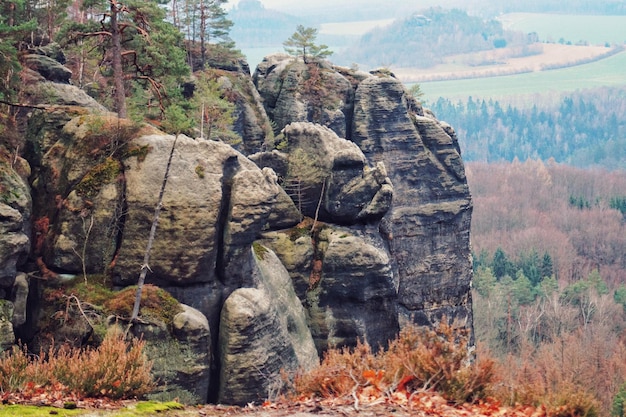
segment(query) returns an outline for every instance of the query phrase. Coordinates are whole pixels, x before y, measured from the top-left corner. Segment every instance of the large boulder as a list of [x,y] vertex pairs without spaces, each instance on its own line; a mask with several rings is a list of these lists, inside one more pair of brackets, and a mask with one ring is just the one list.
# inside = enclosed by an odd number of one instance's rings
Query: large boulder
[[56,60],[48,56],[40,54],[27,54],[21,59],[27,67],[41,74],[46,80],[58,83],[69,83],[72,73],[69,69]]
[[278,394],[282,386],[280,370],[293,371],[298,367],[297,359],[289,334],[283,331],[277,311],[272,305],[271,300],[264,290],[253,288],[241,288],[233,292],[226,300],[222,309],[219,342],[220,371],[219,380],[218,402],[240,405],[255,401],[262,401],[272,394]]
[[[134,323],[130,329],[133,335],[145,341],[145,350],[147,358],[153,363],[152,374],[158,382],[156,388],[147,396],[151,399],[165,401],[177,400],[183,403],[193,405],[206,403],[208,398],[212,357],[211,334],[207,318],[200,311],[181,303],[182,311],[174,316],[172,323],[163,323],[153,319],[148,322]],[[112,321],[109,326],[117,325]]]
[[319,363],[318,356],[311,333],[307,325],[306,313],[294,290],[289,273],[274,252],[256,241],[248,252],[252,264],[251,273],[255,288],[244,288],[235,290],[225,301],[221,316],[219,344],[220,360],[220,378],[218,401],[240,405],[261,400],[281,391],[285,382],[282,380],[284,372],[293,372],[300,369],[311,369]]
[[398,333],[397,286],[385,244],[375,227],[359,230],[328,225],[323,225],[313,231],[304,227],[264,234],[263,244],[276,253],[290,274],[297,292],[307,311],[307,321],[317,349],[320,354],[333,346],[355,346],[357,340],[365,340],[374,347],[383,346]]
[[390,207],[393,189],[390,181],[387,177],[384,165],[378,164],[372,168],[368,167],[362,151],[352,142],[338,137],[335,132],[326,127],[306,122],[296,122],[288,125],[283,131],[288,157],[287,175],[284,180],[284,187],[305,216],[341,224],[351,224],[379,220]]
[[[279,136],[275,147],[288,154],[289,165],[283,185],[306,216],[344,225],[379,223],[380,236],[384,240],[396,282],[400,317],[423,324],[433,324],[445,315],[451,320],[458,319],[471,329],[471,306],[469,297],[471,274],[469,232],[472,205],[456,135],[450,126],[437,120],[416,101],[393,75],[382,70],[370,74],[321,64],[317,66],[323,75],[312,74],[310,66],[285,55],[271,55],[255,71],[254,80],[269,115],[278,126],[285,126],[283,141]],[[331,121],[318,119],[306,110],[315,99],[312,93],[325,102],[332,97],[339,103],[339,96],[345,97],[341,107],[347,126],[344,133],[333,128]],[[364,156],[360,157],[348,147],[330,149],[318,137],[329,137],[319,128],[303,128],[304,120],[323,124],[357,145]],[[338,95],[328,95],[325,89],[307,89],[306,83],[314,76],[328,77],[332,71],[334,78],[343,78],[347,90],[339,89]],[[304,278],[297,273],[292,275],[299,295],[303,291],[298,283]],[[260,154],[257,160],[278,163],[279,159],[266,157]]]
[[[152,254],[150,281],[168,286],[174,284],[183,286],[219,281],[229,285],[237,280],[239,268],[236,263],[244,248],[248,248],[262,229],[281,228],[299,221],[297,211],[276,181],[276,177],[271,170],[261,170],[253,163],[228,145],[215,141],[195,140],[182,135],[178,139],[171,166]],[[142,259],[166,165],[175,137],[166,135],[149,135],[140,137],[133,141],[134,146],[148,150],[144,156],[127,158],[124,166],[126,185],[125,201],[127,206],[125,217],[123,237],[116,261],[116,282],[122,284],[131,283],[135,278],[138,263]]]

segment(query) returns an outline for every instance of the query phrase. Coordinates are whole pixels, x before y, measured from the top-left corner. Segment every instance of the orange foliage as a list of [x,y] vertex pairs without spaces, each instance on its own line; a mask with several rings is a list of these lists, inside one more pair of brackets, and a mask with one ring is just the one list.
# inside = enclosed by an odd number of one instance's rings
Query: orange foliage
[[[626,259],[623,255],[623,249],[626,245],[626,223],[619,211],[609,208],[610,197],[626,196],[626,173],[597,170],[585,170],[549,162],[529,160],[524,162],[515,161],[511,163],[490,163],[472,162],[467,164],[466,174],[474,202],[471,234],[473,249],[477,255],[484,250],[491,254],[500,246],[510,257],[535,250],[539,253],[548,252],[555,261],[555,275],[565,282],[571,282],[586,276],[594,269],[599,269],[604,279],[610,284],[626,281]],[[570,197],[582,198],[590,204],[590,208],[580,209],[570,204]]]
[[436,391],[454,403],[476,402],[487,397],[489,386],[494,380],[494,362],[488,359],[473,360],[467,341],[467,333],[461,329],[455,329],[444,321],[435,329],[430,329],[407,326],[400,334],[396,340],[390,342],[388,349],[373,353],[368,344],[359,342],[354,349],[332,349],[327,352],[320,366],[312,371],[297,376],[294,383],[295,393],[300,396],[341,397],[348,395],[379,396],[382,392],[386,395],[399,395],[406,398],[417,392]]
[[76,399],[90,397],[106,397],[115,399],[139,397],[147,393],[154,387],[151,375],[151,363],[147,361],[143,353],[144,342],[135,339],[127,343],[120,332],[106,337],[98,349],[76,349],[63,345],[57,348],[51,347],[48,352],[42,352],[38,355],[30,355],[25,348],[14,347],[11,351],[3,353],[0,357],[0,395],[3,399],[16,398],[17,393],[22,400],[27,400],[33,397],[50,399],[69,398]]

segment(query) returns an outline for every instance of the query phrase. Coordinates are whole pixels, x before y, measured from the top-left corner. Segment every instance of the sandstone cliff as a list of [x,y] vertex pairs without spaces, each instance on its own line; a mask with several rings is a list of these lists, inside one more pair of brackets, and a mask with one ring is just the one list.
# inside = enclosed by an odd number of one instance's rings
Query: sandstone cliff
[[[328,63],[306,64],[289,56],[277,55],[264,59],[251,78],[241,66],[225,74],[221,83],[238,108],[233,128],[244,140],[236,149],[224,142],[178,137],[147,280],[170,292],[184,307],[171,323],[157,322],[135,326],[134,332],[146,335],[152,354],[162,359],[165,350],[172,360],[161,360],[162,396],[177,396],[191,402],[216,401],[240,404],[264,398],[278,388],[280,371],[315,366],[321,353],[333,346],[353,346],[359,338],[383,347],[407,321],[430,325],[444,317],[471,328],[469,227],[472,207],[455,131],[422,108],[390,73],[371,74],[335,67]],[[51,301],[39,295],[44,288],[103,274],[118,290],[136,282],[165,165],[174,137],[115,117],[67,81],[55,64],[52,77],[46,69],[46,59],[29,57],[34,75],[32,102],[41,106],[29,112],[19,149],[26,160],[5,150],[0,155],[0,294],[3,301],[0,346],[4,348],[15,342],[15,336],[40,343],[45,336],[39,315]],[[97,332],[77,315],[75,327],[62,333],[76,343],[92,342]],[[112,321],[100,316],[96,323],[112,326]],[[55,332],[49,322],[45,331]]]

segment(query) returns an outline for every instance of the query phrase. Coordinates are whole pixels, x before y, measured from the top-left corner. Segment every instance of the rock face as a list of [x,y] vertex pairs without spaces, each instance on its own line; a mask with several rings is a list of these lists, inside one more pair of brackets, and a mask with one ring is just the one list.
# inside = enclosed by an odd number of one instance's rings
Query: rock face
[[[372,224],[382,217],[378,225],[397,289],[397,307],[402,320],[410,320],[420,324],[432,324],[445,315],[449,319],[456,319],[470,327],[472,322],[469,286],[471,278],[469,235],[472,204],[457,139],[453,129],[428,114],[407,92],[398,80],[380,71],[372,76],[337,68],[333,76],[346,79],[341,85],[352,85],[350,93],[337,93],[342,97],[353,97],[353,102],[344,102],[342,109],[346,123],[345,137],[358,146],[363,155],[361,160],[348,152],[339,149],[332,151],[317,144],[310,134],[300,133],[301,113],[279,119],[287,126],[284,131],[290,151],[293,142],[298,143],[294,136],[302,136],[309,165],[313,165],[327,186],[319,218],[341,224],[365,223]],[[306,91],[305,80],[313,76],[304,64],[286,56],[270,56],[259,65],[253,77],[269,114],[286,115],[294,108],[311,106],[311,97],[299,92]],[[319,187],[306,186],[319,196]],[[325,161],[319,162],[317,154],[325,155]],[[355,208],[354,201],[366,196]],[[306,214],[312,217],[310,205]],[[328,175],[332,159],[332,175]],[[324,65],[318,71],[328,71]]]
[[[354,346],[359,339],[383,347],[408,322],[431,325],[445,317],[471,329],[469,226],[472,206],[454,129],[425,112],[396,79],[382,72],[369,74],[315,62],[307,64],[284,55],[269,56],[257,69],[252,79],[237,64],[218,81],[237,106],[233,128],[244,140],[234,147],[222,142],[167,135],[155,128],[119,119],[72,86],[42,70],[39,56],[56,57],[49,52],[29,59],[41,82],[52,94],[38,95],[34,87],[30,99],[36,104],[48,97],[55,105],[31,112],[24,140],[26,162],[6,151],[0,154],[0,346],[7,348],[14,342],[16,333],[38,339],[37,308],[46,302],[30,286],[27,272],[49,279],[36,285],[59,285],[65,277],[105,275],[118,289],[136,283],[170,150],[175,147],[146,281],[164,288],[185,306],[171,323],[154,322],[135,326],[133,331],[145,336],[162,385],[154,396],[162,399],[176,397],[189,402],[217,401],[236,405],[261,400],[280,388],[280,371],[314,367],[325,350],[337,346]],[[95,332],[86,321],[80,326],[56,331],[80,345]]]

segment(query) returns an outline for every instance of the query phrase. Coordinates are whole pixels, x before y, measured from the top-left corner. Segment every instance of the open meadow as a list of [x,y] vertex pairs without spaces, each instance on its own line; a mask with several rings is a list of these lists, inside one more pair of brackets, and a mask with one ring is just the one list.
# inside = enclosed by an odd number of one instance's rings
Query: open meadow
[[423,101],[427,103],[436,101],[440,96],[453,100],[464,100],[469,97],[499,100],[503,102],[511,102],[510,97],[515,96],[515,100],[512,104],[520,105],[529,104],[538,95],[553,94],[558,97],[562,93],[578,91],[599,87],[622,86],[626,85],[626,51],[604,59],[586,64],[553,70],[533,72],[506,76],[440,81],[419,83],[424,94]]

